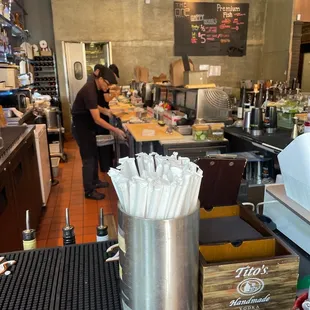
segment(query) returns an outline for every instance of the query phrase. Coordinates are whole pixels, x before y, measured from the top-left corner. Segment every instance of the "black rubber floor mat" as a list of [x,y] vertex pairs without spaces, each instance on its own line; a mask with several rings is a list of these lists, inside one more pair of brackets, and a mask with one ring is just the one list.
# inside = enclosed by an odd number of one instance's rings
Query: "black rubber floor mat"
[[106,256],[106,249],[115,243],[113,241],[97,243],[69,246],[68,247],[2,254],[7,260],[13,259],[17,261],[16,265],[10,267],[11,275],[7,276],[0,276],[0,310],[36,310],[55,309],[77,310],[81,309],[120,310],[119,283],[119,279],[118,262],[105,263]]
[[64,247],[64,260],[63,269],[60,273],[60,278],[57,295],[60,299],[58,309],[67,310],[84,309],[82,310],[95,309],[117,310],[121,309],[120,304],[118,278],[119,280],[118,263],[113,262],[105,263],[107,243],[94,243],[85,245]]
[[10,126],[8,127],[0,128],[0,134],[2,137],[4,142],[4,146],[0,151],[0,157],[7,151],[20,136],[20,135],[24,133],[27,128],[26,126]]
[[4,256],[6,260],[17,260],[16,264],[9,268],[11,275],[7,276],[4,275],[0,276],[0,310],[17,310],[27,309],[31,310],[35,309],[39,310],[48,309],[57,309],[55,302],[56,292],[55,284],[57,284],[57,280],[59,273],[59,269],[61,265],[62,253],[61,248],[56,248],[54,249],[48,249],[24,252],[19,252],[6,255],[6,254],[0,256]]

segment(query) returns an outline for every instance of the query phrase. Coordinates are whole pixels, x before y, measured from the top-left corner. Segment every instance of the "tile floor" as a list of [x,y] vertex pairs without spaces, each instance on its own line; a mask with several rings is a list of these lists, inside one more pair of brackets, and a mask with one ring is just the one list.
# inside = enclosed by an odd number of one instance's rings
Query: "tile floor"
[[59,184],[53,187],[46,207],[43,211],[39,227],[37,231],[37,248],[59,246],[63,246],[62,233],[62,229],[65,223],[65,209],[69,207],[70,213],[70,223],[75,227],[76,243],[84,243],[96,241],[96,227],[98,223],[99,208],[103,208],[106,215],[113,214],[117,221],[117,197],[109,177],[104,173],[99,173],[100,179],[106,181],[110,182],[110,188],[98,190],[106,195],[105,199],[101,201],[95,201],[84,199],[84,195],[82,183],[81,161],[78,148],[74,140],[71,140],[65,143],[65,151],[68,156],[68,162],[60,164],[58,180]]

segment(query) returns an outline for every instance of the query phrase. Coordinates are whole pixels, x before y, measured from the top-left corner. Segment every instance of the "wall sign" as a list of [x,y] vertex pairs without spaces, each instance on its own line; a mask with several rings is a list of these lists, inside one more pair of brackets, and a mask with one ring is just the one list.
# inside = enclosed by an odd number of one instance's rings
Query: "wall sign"
[[216,3],[194,2],[177,2],[174,2],[174,28],[175,56],[180,56],[184,55],[193,56],[242,56],[246,55],[246,49],[248,25],[249,4],[241,3]]

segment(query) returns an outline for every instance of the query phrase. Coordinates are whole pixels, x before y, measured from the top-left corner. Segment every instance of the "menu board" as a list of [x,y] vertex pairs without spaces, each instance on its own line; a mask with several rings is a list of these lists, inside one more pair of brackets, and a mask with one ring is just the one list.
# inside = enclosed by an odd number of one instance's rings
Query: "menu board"
[[176,1],[174,4],[174,24],[175,56],[180,56],[184,55],[191,56],[242,56],[246,55],[248,24],[249,4],[245,3],[226,3],[186,2],[182,2]]

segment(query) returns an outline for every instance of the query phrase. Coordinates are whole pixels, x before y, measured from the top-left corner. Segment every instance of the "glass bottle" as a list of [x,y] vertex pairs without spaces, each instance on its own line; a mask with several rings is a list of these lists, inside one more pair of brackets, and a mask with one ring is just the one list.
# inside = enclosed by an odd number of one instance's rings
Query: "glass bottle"
[[244,107],[246,99],[246,89],[244,85],[242,88],[242,90],[241,97],[239,103],[238,109],[237,111],[237,115],[238,119],[243,119],[244,117]]
[[308,113],[307,118],[307,120],[304,124],[304,133],[310,133],[310,113]]

